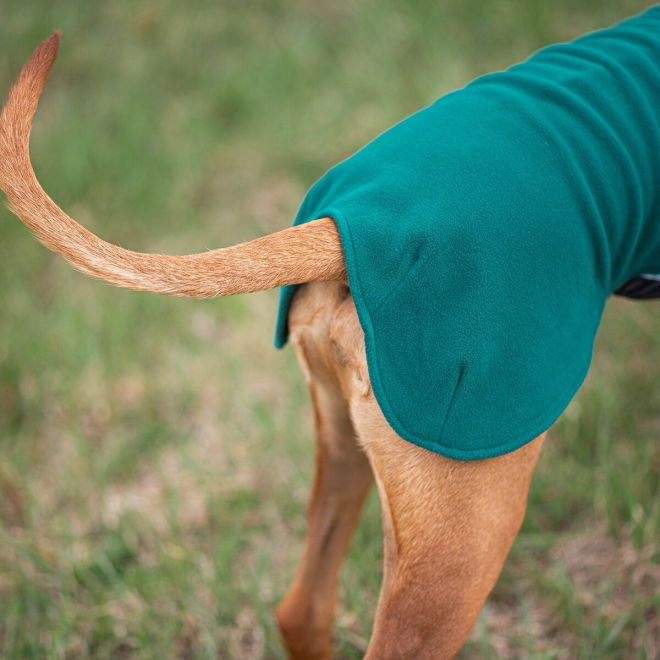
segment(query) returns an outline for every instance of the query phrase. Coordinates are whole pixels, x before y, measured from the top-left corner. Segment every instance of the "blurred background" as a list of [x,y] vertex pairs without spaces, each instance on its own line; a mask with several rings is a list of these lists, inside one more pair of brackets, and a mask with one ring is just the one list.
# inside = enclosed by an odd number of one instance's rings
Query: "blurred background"
[[[304,511],[313,465],[310,407],[292,351],[271,348],[277,292],[208,301],[179,300],[118,290],[78,274],[36,242],[19,221],[2,208],[0,216],[0,653],[5,658],[283,658],[272,615],[294,571],[305,528]],[[38,113],[32,141],[35,166],[46,189],[76,219],[105,238],[137,250],[184,253],[231,244],[288,226],[306,189],[324,171],[396,121],[479,74],[511,65],[541,46],[616,22],[648,5],[636,0],[446,0],[224,1],[120,0],[98,3],[81,0],[0,0],[0,89],[3,95],[34,46],[56,27],[65,30],[60,55]],[[499,582],[461,658],[654,658],[660,653],[657,589],[658,485],[660,418],[660,305],[612,300],[606,312],[589,381],[550,434],[533,486],[527,519]],[[372,494],[344,571],[336,632],[338,658],[360,658],[366,648],[380,580],[381,538],[377,497]]]

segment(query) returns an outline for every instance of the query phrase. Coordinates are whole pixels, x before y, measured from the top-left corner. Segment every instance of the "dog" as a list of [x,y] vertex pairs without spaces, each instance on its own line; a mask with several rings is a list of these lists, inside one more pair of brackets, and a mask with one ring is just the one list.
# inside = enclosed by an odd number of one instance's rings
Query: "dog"
[[[105,242],[76,223],[40,188],[29,158],[29,135],[37,103],[57,54],[60,36],[57,32],[35,50],[12,89],[0,119],[0,183],[15,214],[48,246],[84,273],[130,289],[197,298],[244,293],[281,286],[299,285],[285,310],[288,331],[310,391],[314,410],[317,458],[302,559],[289,590],[277,610],[277,620],[288,656],[295,659],[330,659],[331,639],[337,596],[337,575],[368,491],[375,480],[380,497],[384,537],[384,575],[367,656],[369,660],[393,658],[451,658],[459,651],[497,579],[524,517],[529,486],[549,423],[538,433],[497,454],[453,457],[451,453],[465,451],[461,446],[443,452],[403,437],[396,431],[375,390],[362,311],[356,307],[354,279],[336,217],[305,217],[310,221],[236,246],[185,256],[136,253]],[[654,275],[641,274],[644,284],[632,279],[617,283],[622,293],[656,294]]]

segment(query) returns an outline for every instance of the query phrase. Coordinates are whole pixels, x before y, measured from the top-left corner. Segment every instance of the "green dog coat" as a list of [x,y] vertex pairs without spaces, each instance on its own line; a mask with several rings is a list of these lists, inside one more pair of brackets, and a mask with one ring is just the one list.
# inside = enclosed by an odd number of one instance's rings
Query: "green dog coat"
[[[350,288],[365,336],[368,367],[374,393],[387,422],[404,439],[453,459],[483,459],[513,451],[548,429],[569,403],[586,375],[605,300],[615,290],[629,294],[647,286],[657,293],[660,268],[660,5],[638,16],[565,44],[551,46],[503,72],[482,76],[394,126],[349,158],[329,170],[307,193],[294,225],[329,215],[336,222],[344,251]],[[287,343],[287,313],[296,286],[282,290],[276,338],[278,348]]]

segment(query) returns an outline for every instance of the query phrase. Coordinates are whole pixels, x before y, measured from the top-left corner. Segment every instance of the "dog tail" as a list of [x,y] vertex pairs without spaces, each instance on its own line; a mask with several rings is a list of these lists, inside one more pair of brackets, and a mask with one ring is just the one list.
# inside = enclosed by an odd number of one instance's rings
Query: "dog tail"
[[134,252],[104,241],[84,228],[67,215],[44,191],[36,178],[29,155],[29,140],[32,121],[42,91],[57,54],[61,34],[56,32],[37,47],[12,88],[0,117],[0,186],[9,200],[11,209],[47,247],[61,255],[82,272],[126,288],[179,296],[203,298],[244,293],[290,284],[324,280],[345,280],[345,265],[336,226],[330,218],[324,218],[233,246],[190,255],[174,256]]

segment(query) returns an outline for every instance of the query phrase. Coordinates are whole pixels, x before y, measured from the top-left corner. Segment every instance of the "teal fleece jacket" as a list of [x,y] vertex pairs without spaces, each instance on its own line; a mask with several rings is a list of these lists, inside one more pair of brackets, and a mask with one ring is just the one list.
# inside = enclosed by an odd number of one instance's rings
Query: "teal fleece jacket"
[[[374,394],[388,422],[402,438],[453,459],[483,459],[515,450],[550,427],[581,385],[589,366],[595,336],[607,296],[625,282],[640,273],[660,273],[660,5],[638,16],[565,44],[550,46],[510,69],[479,78],[391,128],[348,159],[329,170],[308,192],[294,224],[330,215],[337,224],[345,256],[350,287],[365,336],[368,366]],[[287,287],[282,291],[275,345],[287,342],[287,312],[296,287]]]

